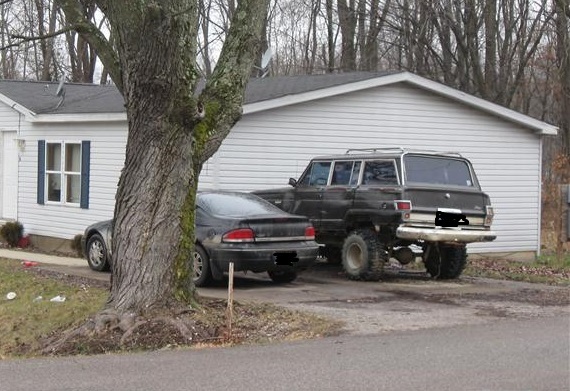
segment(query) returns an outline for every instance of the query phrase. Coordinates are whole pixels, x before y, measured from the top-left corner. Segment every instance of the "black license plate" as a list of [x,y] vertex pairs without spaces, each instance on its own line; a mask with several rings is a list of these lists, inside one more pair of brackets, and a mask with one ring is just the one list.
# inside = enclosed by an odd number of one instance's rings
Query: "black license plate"
[[460,225],[469,225],[469,221],[464,214],[454,212],[438,210],[436,213],[435,221],[435,225],[439,227],[457,227]]

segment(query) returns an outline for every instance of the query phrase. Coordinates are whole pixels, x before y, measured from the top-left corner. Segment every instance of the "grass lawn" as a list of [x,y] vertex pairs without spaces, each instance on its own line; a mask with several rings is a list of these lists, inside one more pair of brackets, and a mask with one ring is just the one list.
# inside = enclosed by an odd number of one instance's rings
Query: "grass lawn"
[[[12,354],[20,345],[28,345],[34,348],[38,347],[40,337],[45,336],[59,329],[63,329],[79,323],[102,308],[109,294],[106,289],[91,287],[87,285],[71,284],[42,276],[25,269],[19,261],[0,259],[0,359]],[[63,302],[51,302],[50,299],[59,295],[67,299]],[[12,300],[7,300],[6,295],[10,292],[15,292],[17,296]]]

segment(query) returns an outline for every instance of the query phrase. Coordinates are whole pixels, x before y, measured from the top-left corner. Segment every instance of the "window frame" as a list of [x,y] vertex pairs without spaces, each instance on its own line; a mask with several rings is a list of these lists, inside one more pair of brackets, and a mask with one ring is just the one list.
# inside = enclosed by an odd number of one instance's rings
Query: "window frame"
[[[362,186],[402,186],[402,179],[400,175],[398,165],[395,159],[391,158],[370,158],[366,159],[363,159],[360,171],[359,185]],[[396,177],[396,183],[392,184],[364,184],[364,177],[366,169],[366,165],[370,162],[387,162],[392,163]]]
[[[37,203],[41,205],[79,207],[83,209],[89,209],[90,163],[90,141],[73,139],[65,140],[38,140],[38,162],[37,179]],[[49,178],[54,175],[60,177],[59,201],[49,200]],[[68,151],[70,145],[79,146],[78,150],[79,156],[75,163],[79,163],[78,171],[67,169],[72,167],[67,166],[66,158],[69,158]],[[60,150],[59,163],[59,167],[48,167],[49,149],[51,145],[59,145]],[[68,193],[68,187],[71,186],[73,178],[79,183],[77,202],[67,201],[69,197],[73,192]],[[72,153],[78,149],[73,148]]]
[[[312,160],[306,169],[301,176],[298,181],[299,187],[308,188],[317,188],[327,186],[329,185],[330,181],[331,174],[333,166],[333,160]],[[327,177],[325,183],[319,184],[311,184],[311,178],[313,173],[313,169],[316,164],[324,164],[329,164]],[[306,184],[302,182],[307,178],[308,182]]]
[[[65,205],[79,207],[81,203],[81,190],[82,160],[82,142],[74,140],[68,141],[57,140],[59,141],[46,140],[45,145],[45,160],[44,164],[45,170],[45,178],[44,182],[45,186],[44,190],[45,198],[45,203],[49,205]],[[67,145],[75,145],[79,147],[79,171],[66,171]],[[60,145],[60,165],[59,170],[50,170],[48,164],[48,153],[50,145]],[[68,180],[70,176],[79,176],[79,193],[78,202],[73,202],[67,201],[68,197]],[[60,200],[56,201],[50,200],[49,193],[49,175],[60,175]]]
[[[406,185],[430,187],[437,187],[439,188],[443,186],[452,188],[473,189],[480,189],[478,179],[472,166],[471,162],[466,159],[460,157],[448,156],[414,154],[412,153],[403,155],[401,163]],[[463,163],[467,167],[467,171],[470,177],[471,185],[443,184],[437,183],[412,181],[408,180],[408,175],[405,158],[407,157],[417,157],[430,159],[449,160],[457,161]]]

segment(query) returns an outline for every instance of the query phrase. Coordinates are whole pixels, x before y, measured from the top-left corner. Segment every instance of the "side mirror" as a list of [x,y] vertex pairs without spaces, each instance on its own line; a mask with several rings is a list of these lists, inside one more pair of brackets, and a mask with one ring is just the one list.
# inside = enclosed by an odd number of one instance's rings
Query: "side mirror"
[[289,178],[289,180],[288,184],[293,187],[296,187],[297,184],[297,180],[293,178]]

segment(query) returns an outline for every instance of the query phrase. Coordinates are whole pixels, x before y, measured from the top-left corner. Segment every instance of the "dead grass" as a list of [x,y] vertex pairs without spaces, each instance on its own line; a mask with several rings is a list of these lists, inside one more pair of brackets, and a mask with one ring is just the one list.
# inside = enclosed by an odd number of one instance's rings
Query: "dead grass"
[[570,285],[570,254],[565,254],[561,256],[543,256],[532,262],[526,262],[498,259],[484,259],[470,260],[464,273],[465,275],[490,278],[548,284],[566,286]]
[[[336,334],[341,330],[343,324],[310,313],[295,311],[268,304],[244,303],[234,302],[234,313],[231,334],[226,328],[226,301],[200,298],[201,308],[171,317],[165,315],[138,319],[137,327],[131,328],[128,337],[117,327],[107,327],[98,333],[72,333],[94,319],[100,312],[107,298],[107,290],[81,278],[47,273],[39,268],[26,269],[17,261],[0,259],[0,359],[22,356],[93,354],[150,350],[188,346],[197,347],[268,343],[286,340],[304,339]],[[58,304],[48,300],[57,295],[66,296],[66,301]],[[6,300],[6,294],[12,291],[18,295],[14,300]],[[53,343],[66,335],[71,336],[63,343]],[[43,300],[33,300],[42,295]]]

